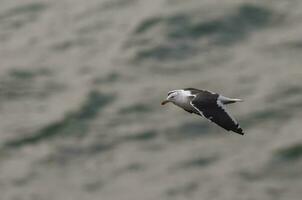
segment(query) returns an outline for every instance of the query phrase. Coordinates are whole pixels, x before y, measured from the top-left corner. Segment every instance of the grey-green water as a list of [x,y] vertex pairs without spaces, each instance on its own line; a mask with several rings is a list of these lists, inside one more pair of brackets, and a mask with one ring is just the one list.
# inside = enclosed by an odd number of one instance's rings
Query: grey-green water
[[[301,130],[302,88],[302,20],[302,1],[264,0],[245,1],[241,0],[218,1],[206,0],[93,0],[86,1],[73,0],[2,0],[0,8],[0,164],[0,193],[3,200],[101,199],[112,200],[204,199],[223,200],[283,199],[300,200],[302,192],[302,134]],[[171,105],[163,107],[159,104],[171,89],[193,87],[215,91],[224,95],[245,99],[243,103],[231,105],[227,109],[237,118],[245,132],[245,136],[229,133],[202,118],[187,113]]]

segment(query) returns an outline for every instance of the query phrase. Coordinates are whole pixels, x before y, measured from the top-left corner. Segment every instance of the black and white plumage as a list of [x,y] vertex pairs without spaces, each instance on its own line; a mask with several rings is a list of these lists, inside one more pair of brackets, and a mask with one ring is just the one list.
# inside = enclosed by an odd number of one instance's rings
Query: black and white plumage
[[187,111],[187,112],[196,114],[204,117],[215,123],[228,131],[232,131],[242,135],[244,135],[243,131],[240,127],[237,121],[230,115],[225,111],[224,105],[242,101],[241,99],[237,99],[229,98],[223,96],[209,91],[192,88],[187,88],[185,89],[181,89],[177,90],[169,91],[168,96],[166,100],[162,102],[162,105],[167,104],[165,103],[171,102]]

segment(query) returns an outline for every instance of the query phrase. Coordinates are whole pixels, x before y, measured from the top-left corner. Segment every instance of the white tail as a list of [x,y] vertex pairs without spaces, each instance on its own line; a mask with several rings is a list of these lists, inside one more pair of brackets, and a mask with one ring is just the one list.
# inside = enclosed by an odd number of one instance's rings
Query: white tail
[[219,95],[218,100],[223,104],[229,104],[237,102],[243,102],[243,100],[241,99],[236,99],[225,97],[221,95]]
[[233,101],[238,102],[243,102],[243,100],[241,99],[232,99]]

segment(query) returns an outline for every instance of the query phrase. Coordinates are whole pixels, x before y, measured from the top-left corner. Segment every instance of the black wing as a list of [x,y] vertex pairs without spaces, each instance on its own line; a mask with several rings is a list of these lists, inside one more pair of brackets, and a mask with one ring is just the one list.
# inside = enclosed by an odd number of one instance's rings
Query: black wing
[[218,94],[209,93],[197,95],[191,102],[192,106],[202,115],[213,122],[220,126],[228,131],[232,131],[242,135],[244,134],[238,123],[238,122],[229,115],[225,110],[223,106],[223,104],[218,101]]

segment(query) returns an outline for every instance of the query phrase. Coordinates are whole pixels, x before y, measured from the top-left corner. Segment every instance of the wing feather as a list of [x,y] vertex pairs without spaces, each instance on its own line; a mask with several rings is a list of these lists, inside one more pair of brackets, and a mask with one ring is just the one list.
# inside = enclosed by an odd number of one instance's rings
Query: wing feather
[[242,129],[240,128],[239,124],[232,116],[227,113],[223,105],[218,99],[215,95],[215,97],[206,96],[206,101],[204,95],[202,96],[198,95],[190,102],[193,107],[194,108],[198,111],[200,115],[215,123],[228,131],[232,131],[242,135],[244,134]]

